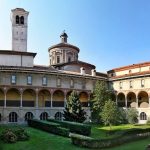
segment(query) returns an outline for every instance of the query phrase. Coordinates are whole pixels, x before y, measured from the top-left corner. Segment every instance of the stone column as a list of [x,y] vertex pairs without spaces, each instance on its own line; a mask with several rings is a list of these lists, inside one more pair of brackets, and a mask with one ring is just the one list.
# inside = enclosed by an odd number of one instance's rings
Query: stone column
[[20,92],[20,107],[22,107],[22,101],[23,93],[23,89],[21,87]]
[[138,95],[136,93],[136,108],[138,108]]
[[150,95],[149,97],[149,109],[150,107]]
[[116,104],[118,107],[118,99],[116,94]]
[[67,91],[65,89],[64,94],[64,107],[65,107],[67,103],[66,94],[67,96]]
[[38,108],[38,88],[36,88],[36,108]]
[[92,94],[88,92],[88,105],[86,106],[90,107],[90,94]]
[[52,104],[53,100],[53,89],[51,89],[51,109],[53,106],[53,102]]
[[4,108],[6,108],[6,99],[7,99],[6,95],[7,91],[6,90],[6,86],[4,89]]
[[127,95],[125,95],[125,106],[127,109]]

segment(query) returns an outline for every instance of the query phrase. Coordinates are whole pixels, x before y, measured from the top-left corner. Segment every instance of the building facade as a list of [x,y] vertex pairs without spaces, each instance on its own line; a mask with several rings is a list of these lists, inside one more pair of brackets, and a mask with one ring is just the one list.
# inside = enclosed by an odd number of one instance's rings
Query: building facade
[[98,80],[107,80],[107,75],[103,73],[96,72],[94,65],[78,60],[79,48],[67,42],[68,35],[64,32],[60,35],[61,43],[51,46],[48,50],[49,54],[49,58],[50,64],[46,66],[40,66],[34,64],[34,58],[36,57],[36,53],[30,52],[27,51],[27,38],[28,18],[29,12],[28,12],[21,8],[17,8],[12,10],[11,20],[12,22],[12,50],[0,50],[0,123],[2,124],[17,123],[22,124],[26,123],[27,119],[34,118],[44,120],[48,118],[61,118],[64,107],[69,96],[73,90],[77,91],[79,95],[82,105],[87,113],[87,120],[90,116],[89,104],[90,96],[93,90],[95,82]]
[[116,98],[116,102],[118,105],[118,106],[126,108],[135,108],[138,110],[139,116],[138,121],[139,119],[139,123],[146,123],[147,121],[150,117],[150,62],[147,62],[143,63],[135,64],[118,68],[113,69],[109,71],[108,72],[110,88],[114,91]]
[[139,123],[146,123],[150,116],[150,62],[148,62],[121,67],[110,70],[105,74],[96,71],[96,66],[92,64],[78,60],[80,50],[78,47],[68,43],[68,35],[64,32],[60,36],[60,43],[59,43],[48,48],[49,60],[49,64],[46,66],[34,65],[34,58],[36,57],[36,53],[30,52],[27,51],[27,46],[28,18],[29,12],[21,8],[16,8],[11,11],[12,33],[12,50],[0,50],[0,124],[18,123],[23,125],[30,118],[34,118],[44,120],[48,118],[62,118],[62,113],[63,111],[69,96],[73,90],[78,92],[82,105],[87,113],[87,121],[90,117],[89,103],[91,94],[94,88],[94,86],[97,80],[106,81],[109,85],[110,89],[115,92],[116,102],[119,107],[128,108],[132,107],[137,109],[139,113]]

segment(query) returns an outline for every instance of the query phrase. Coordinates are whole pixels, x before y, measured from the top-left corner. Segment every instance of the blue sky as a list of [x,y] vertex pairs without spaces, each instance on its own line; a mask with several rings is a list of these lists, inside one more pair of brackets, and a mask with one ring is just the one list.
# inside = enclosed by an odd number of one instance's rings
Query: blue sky
[[69,37],[68,40],[69,43],[78,46],[80,49],[79,59],[93,64],[97,66],[97,71],[105,72],[113,68],[120,67],[126,65],[139,63],[143,62],[150,61],[150,0],[0,0],[0,49],[11,49],[11,33],[10,10],[20,6],[30,12],[29,16],[28,37],[28,51],[38,52],[35,60],[35,64],[48,65],[49,62],[48,57],[48,47],[49,47],[60,42],[60,38],[59,37],[63,30],[65,30]]

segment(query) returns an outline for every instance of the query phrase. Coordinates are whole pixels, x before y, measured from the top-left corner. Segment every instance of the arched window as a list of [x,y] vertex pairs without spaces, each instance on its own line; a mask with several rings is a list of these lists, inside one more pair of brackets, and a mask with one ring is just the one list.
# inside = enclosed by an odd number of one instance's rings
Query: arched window
[[16,19],[16,24],[19,24],[19,16],[17,14]]
[[145,112],[141,112],[140,115],[140,120],[147,120],[147,116]]
[[62,116],[63,116],[61,112],[57,112],[55,115],[55,119],[58,120],[62,120]]
[[18,117],[16,112],[11,112],[9,115],[9,122],[17,122]]
[[43,112],[42,114],[41,112],[40,119],[41,120],[47,120],[48,118],[48,113],[47,112]]
[[22,15],[20,18],[20,23],[23,24],[24,24],[24,17]]
[[33,113],[31,112],[27,112],[25,115],[25,121],[30,120],[28,119],[33,119]]

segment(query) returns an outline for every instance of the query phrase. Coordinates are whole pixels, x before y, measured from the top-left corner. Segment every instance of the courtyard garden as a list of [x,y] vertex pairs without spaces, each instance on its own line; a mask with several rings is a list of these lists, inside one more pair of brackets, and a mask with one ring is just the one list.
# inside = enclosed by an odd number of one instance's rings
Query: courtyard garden
[[[65,150],[63,149],[72,150],[86,150],[89,148],[83,148],[76,146],[71,143],[71,139],[67,137],[63,137],[58,135],[56,135],[43,131],[29,127],[25,126],[27,127],[23,127],[28,133],[30,137],[29,140],[25,141],[19,141],[15,143],[6,143],[1,140],[0,141],[0,150],[42,150],[40,149],[47,150]],[[150,137],[147,138],[142,140],[134,141],[135,142],[130,141],[130,142],[113,148],[109,148],[107,149],[116,150],[129,150],[133,149],[140,150],[144,150],[146,147],[150,142]],[[104,127],[97,125],[92,125],[91,137],[96,138],[104,138],[106,139],[111,137],[109,136],[108,135],[109,127]],[[139,126],[133,125],[122,125],[120,126],[112,126],[112,131],[114,131],[114,134],[111,135],[112,138],[116,136],[116,134],[120,134],[123,131],[130,129],[138,128],[142,129],[149,128],[150,126],[148,125]],[[1,126],[0,128],[0,132],[2,132],[5,128],[9,128],[14,129],[19,127],[17,126]]]

